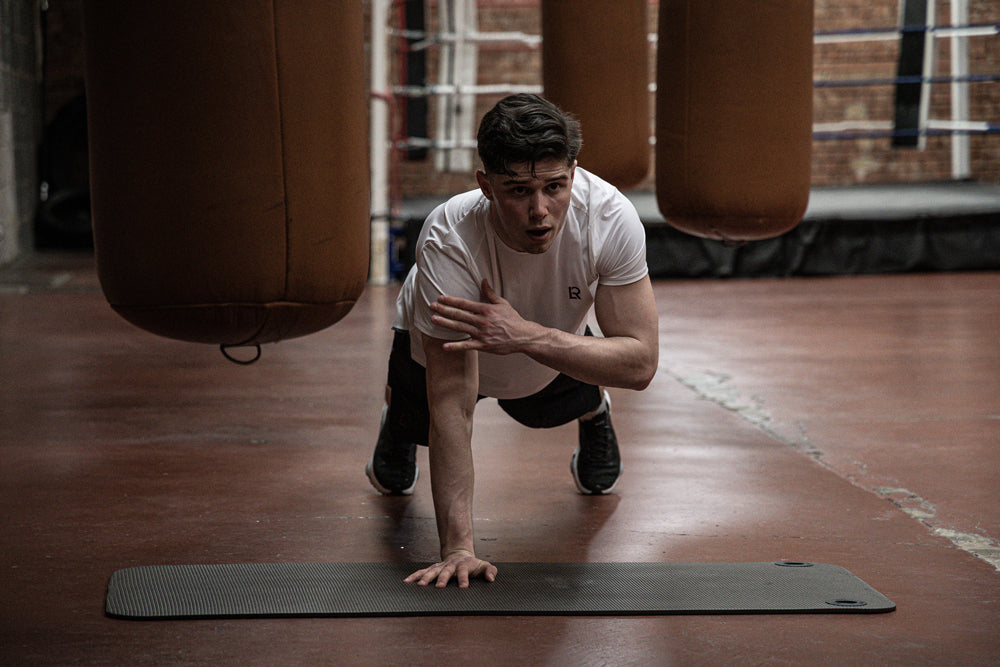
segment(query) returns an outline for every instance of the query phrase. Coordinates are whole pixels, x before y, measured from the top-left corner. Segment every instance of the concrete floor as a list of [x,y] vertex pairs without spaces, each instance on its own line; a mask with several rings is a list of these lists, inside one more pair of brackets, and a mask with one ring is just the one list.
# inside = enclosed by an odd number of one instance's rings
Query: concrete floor
[[625,457],[625,475],[614,496],[578,496],[568,470],[574,427],[535,432],[514,424],[489,400],[476,412],[477,537],[480,556],[498,561],[812,561],[844,566],[898,604],[888,614],[592,617],[483,617],[232,620],[133,622],[106,618],[102,604],[108,578],[116,568],[183,563],[430,560],[436,555],[436,536],[426,474],[412,498],[380,498],[361,472],[376,436],[395,287],[369,287],[351,315],[323,333],[266,347],[259,363],[245,368],[226,362],[215,348],[160,339],[126,324],[105,305],[88,255],[49,254],[32,257],[0,272],[0,513],[4,537],[0,555],[0,662],[12,665],[444,664],[609,665],[734,664],[987,665],[1000,658],[1000,273],[912,274],[856,277],[657,282],[662,367],[645,392],[613,391],[614,419]]

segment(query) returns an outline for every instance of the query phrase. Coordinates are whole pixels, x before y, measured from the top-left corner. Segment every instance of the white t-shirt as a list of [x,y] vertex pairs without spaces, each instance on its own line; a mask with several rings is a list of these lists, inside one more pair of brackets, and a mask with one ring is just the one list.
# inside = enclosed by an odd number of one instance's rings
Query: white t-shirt
[[[416,262],[407,276],[399,296],[394,328],[422,332],[437,339],[458,340],[468,336],[433,324],[429,304],[443,294],[481,302],[480,284],[484,278],[525,320],[582,335],[598,285],[628,285],[646,276],[645,231],[633,204],[612,185],[577,166],[566,221],[552,245],[545,253],[533,254],[512,250],[497,236],[488,220],[489,202],[479,189],[458,195],[433,210],[423,225],[416,247]],[[502,399],[524,397],[541,390],[559,374],[523,354],[499,355],[479,353],[479,394]],[[419,334],[411,336],[411,354],[419,364],[427,365]]]

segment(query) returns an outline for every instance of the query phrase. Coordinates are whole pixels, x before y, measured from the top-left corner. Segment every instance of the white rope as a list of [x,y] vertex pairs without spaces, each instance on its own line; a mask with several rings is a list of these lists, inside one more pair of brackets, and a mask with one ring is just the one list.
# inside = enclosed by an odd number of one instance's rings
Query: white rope
[[[901,30],[897,28],[848,30],[843,32],[817,33],[814,37],[814,44],[822,44],[896,40],[906,31],[925,30],[933,34],[935,38],[990,36],[1000,34],[1000,24],[986,25],[946,26],[911,26]],[[543,39],[541,35],[514,31],[481,32],[473,31],[461,37],[453,32],[433,32],[391,28],[386,32],[390,36],[416,40],[406,47],[413,51],[425,50],[438,44],[455,42],[459,40],[481,43],[508,44],[519,44],[532,49],[540,47]],[[658,42],[658,33],[649,33],[646,40],[655,47]]]
[[461,36],[453,32],[445,32],[429,33],[424,31],[389,29],[389,35],[417,40],[408,46],[408,50],[415,51],[425,50],[437,44],[446,43],[454,43],[460,40],[469,42],[484,43],[505,43],[520,44],[529,48],[538,48],[543,40],[541,35],[518,32],[487,32],[471,31]]
[[435,95],[450,95],[467,94],[490,95],[503,95],[519,93],[529,93],[542,94],[542,86],[502,84],[486,84],[466,85],[444,84],[430,84],[425,86],[393,86],[392,90],[395,95],[407,97],[417,97]]
[[990,36],[1000,34],[1000,25],[993,25],[945,26],[911,26],[904,29],[884,29],[847,31],[835,33],[821,33],[814,35],[814,44],[823,44],[872,41],[882,41],[897,40],[904,32],[927,31],[937,38],[943,38],[957,36]]

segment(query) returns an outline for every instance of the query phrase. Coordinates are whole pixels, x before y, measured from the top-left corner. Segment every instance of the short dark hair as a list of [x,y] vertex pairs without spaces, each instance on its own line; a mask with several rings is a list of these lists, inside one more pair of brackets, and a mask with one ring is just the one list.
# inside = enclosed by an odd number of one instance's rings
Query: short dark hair
[[477,136],[479,156],[487,173],[513,175],[512,165],[528,162],[533,168],[537,161],[552,158],[564,160],[569,166],[575,161],[582,145],[580,127],[577,120],[540,96],[531,94],[515,94],[500,100],[482,119]]

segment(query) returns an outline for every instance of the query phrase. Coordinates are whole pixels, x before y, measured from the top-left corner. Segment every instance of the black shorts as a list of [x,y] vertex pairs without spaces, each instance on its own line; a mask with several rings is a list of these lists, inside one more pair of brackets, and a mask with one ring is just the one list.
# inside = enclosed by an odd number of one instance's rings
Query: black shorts
[[[395,442],[408,442],[426,446],[428,442],[429,424],[425,368],[412,359],[410,352],[410,335],[408,331],[395,330],[390,358],[387,383],[391,390],[390,406],[387,418],[391,440]],[[599,387],[582,382],[560,373],[551,383],[535,394],[517,399],[498,399],[499,406],[519,423],[532,428],[549,428],[566,424],[599,407],[602,397]],[[584,335],[593,335],[588,328]]]

